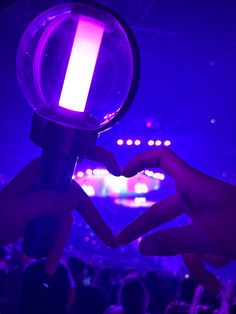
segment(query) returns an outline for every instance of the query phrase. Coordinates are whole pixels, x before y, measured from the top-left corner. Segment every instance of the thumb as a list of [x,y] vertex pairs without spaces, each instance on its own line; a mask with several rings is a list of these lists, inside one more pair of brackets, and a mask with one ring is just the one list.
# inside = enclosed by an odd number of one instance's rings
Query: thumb
[[139,247],[140,252],[145,255],[158,256],[171,256],[183,253],[189,252],[206,253],[215,254],[216,250],[210,240],[207,236],[205,232],[202,231],[196,223],[193,223],[180,228],[167,229],[157,232],[148,236],[141,241]]
[[100,146],[95,146],[94,150],[86,157],[90,160],[92,160],[98,162],[104,165],[109,172],[115,176],[120,176],[121,174],[121,170],[119,165],[113,153],[106,149]]
[[218,293],[221,287],[220,281],[219,281],[215,275],[205,268],[201,255],[194,253],[186,253],[181,255],[185,264],[188,269],[193,280],[197,281],[199,284],[203,285],[206,289],[212,293]]
[[45,264],[45,270],[47,274],[52,275],[54,274],[56,270],[65,246],[66,242],[68,239],[71,227],[73,221],[71,212],[60,215],[60,217],[57,232],[57,237],[52,249],[47,257]]

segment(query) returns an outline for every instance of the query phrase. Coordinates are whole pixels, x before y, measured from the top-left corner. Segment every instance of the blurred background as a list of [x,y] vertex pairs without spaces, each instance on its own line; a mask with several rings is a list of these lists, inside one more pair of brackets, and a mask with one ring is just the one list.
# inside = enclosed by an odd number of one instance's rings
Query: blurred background
[[[138,92],[131,108],[121,122],[109,131],[101,135],[98,144],[110,149],[123,167],[131,157],[140,152],[162,145],[168,146],[193,166],[212,176],[236,184],[236,96],[235,92],[236,74],[236,5],[234,1],[225,1],[123,0],[98,0],[96,1],[113,9],[129,24],[135,35],[140,50],[141,62],[141,77]],[[66,2],[57,0],[21,0],[11,1],[1,0],[0,7],[0,174],[0,186],[4,186],[27,162],[40,154],[40,150],[29,140],[29,133],[32,117],[32,111],[23,96],[17,82],[15,62],[17,47],[22,34],[30,22],[42,11],[54,5]],[[152,172],[147,172],[128,182],[123,178],[117,179],[107,174],[100,165],[86,161],[78,165],[74,177],[94,199],[102,214],[116,232],[135,218],[151,204],[164,198],[173,191],[173,181],[157,169]],[[103,246],[79,216],[75,214],[75,220],[67,250],[81,250],[82,243],[88,245],[84,249],[85,254],[107,255],[107,260],[111,259],[113,254],[118,254],[128,261],[122,248],[117,253],[112,253]],[[147,264],[155,267],[159,262],[170,270],[177,271],[183,267],[179,258],[145,258],[137,255],[137,244],[132,244],[128,254],[134,258],[134,262],[142,267]],[[219,273],[231,278],[236,267],[234,263]],[[183,216],[167,226],[183,225],[188,219]]]

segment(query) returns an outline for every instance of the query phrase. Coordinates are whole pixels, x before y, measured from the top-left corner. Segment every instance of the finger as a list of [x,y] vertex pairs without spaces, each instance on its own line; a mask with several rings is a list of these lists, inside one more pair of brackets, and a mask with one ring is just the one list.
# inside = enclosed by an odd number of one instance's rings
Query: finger
[[184,253],[186,254],[182,254],[182,257],[187,268],[188,268],[191,278],[196,281],[200,284],[203,285],[206,289],[212,293],[217,293],[219,292],[221,288],[221,284],[220,282],[215,275],[205,268],[204,264],[202,260],[201,255],[194,253]]
[[232,259],[228,258],[228,257],[213,255],[208,255],[210,254],[206,255],[207,254],[203,255],[203,257],[204,261],[205,261],[210,265],[216,268],[220,268],[223,267],[229,263]]
[[98,162],[104,165],[109,172],[115,176],[120,176],[121,174],[121,170],[119,165],[114,156],[111,152],[100,146],[96,146],[94,150],[91,152],[87,158],[94,161]]
[[29,220],[37,217],[43,215],[52,215],[61,214],[70,210],[74,209],[78,204],[80,195],[70,192],[52,191],[37,191],[30,193],[21,195],[9,201],[7,205],[10,207],[10,211],[15,213],[18,216],[22,217],[22,219]]
[[57,232],[57,235],[56,240],[46,260],[45,265],[45,270],[47,274],[52,275],[54,274],[56,270],[66,243],[67,239],[68,239],[71,227],[73,221],[71,211],[60,216]]
[[39,171],[40,162],[40,158],[35,158],[37,159],[32,160],[27,166],[23,168],[21,172],[8,184],[2,189],[1,193],[2,193],[7,196],[7,195],[11,194],[20,195],[20,194],[30,192],[34,190],[35,186],[36,179]]
[[129,243],[162,224],[179,216],[183,211],[182,207],[180,203],[177,195],[174,195],[154,205],[150,208],[133,222],[126,227],[119,233],[118,238],[121,243],[125,244]]
[[134,157],[128,164],[123,171],[122,174],[127,177],[131,177],[135,175],[139,172],[147,168],[160,168],[164,170],[168,174],[173,177],[181,174],[183,176],[185,172],[189,170],[190,166],[188,165],[180,158],[170,150],[166,148],[156,148],[156,149],[140,154]]
[[72,187],[74,192],[77,192],[77,194],[80,194],[80,200],[76,208],[77,210],[81,215],[87,223],[94,231],[101,240],[107,245],[112,248],[115,248],[119,246],[119,244],[118,240],[114,235],[110,229],[102,218],[97,209],[90,199],[87,195],[77,183],[73,182]]
[[167,229],[157,232],[143,239],[140,243],[139,248],[142,254],[146,255],[159,256],[171,256],[183,253],[187,253],[192,252],[200,253],[217,254],[217,249],[210,240],[205,233],[199,227],[196,223],[193,223],[180,228]]

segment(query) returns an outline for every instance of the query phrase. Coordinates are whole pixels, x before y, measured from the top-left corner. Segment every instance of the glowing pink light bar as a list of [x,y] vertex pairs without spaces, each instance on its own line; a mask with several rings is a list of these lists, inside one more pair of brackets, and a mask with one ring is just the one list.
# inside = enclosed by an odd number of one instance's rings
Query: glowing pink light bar
[[59,101],[59,106],[68,109],[79,112],[84,112],[87,101],[90,88],[96,64],[102,40],[104,32],[104,28],[99,24],[91,20],[84,18],[80,18],[78,24],[67,69]]

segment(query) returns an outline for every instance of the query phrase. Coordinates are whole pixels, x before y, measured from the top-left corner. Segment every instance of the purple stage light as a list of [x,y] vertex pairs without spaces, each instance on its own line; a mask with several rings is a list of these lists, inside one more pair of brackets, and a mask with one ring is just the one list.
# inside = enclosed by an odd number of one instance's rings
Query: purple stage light
[[151,128],[153,124],[152,121],[148,120],[146,123],[146,127],[149,128]]
[[137,146],[139,146],[141,143],[141,141],[139,140],[135,140],[134,144]]

